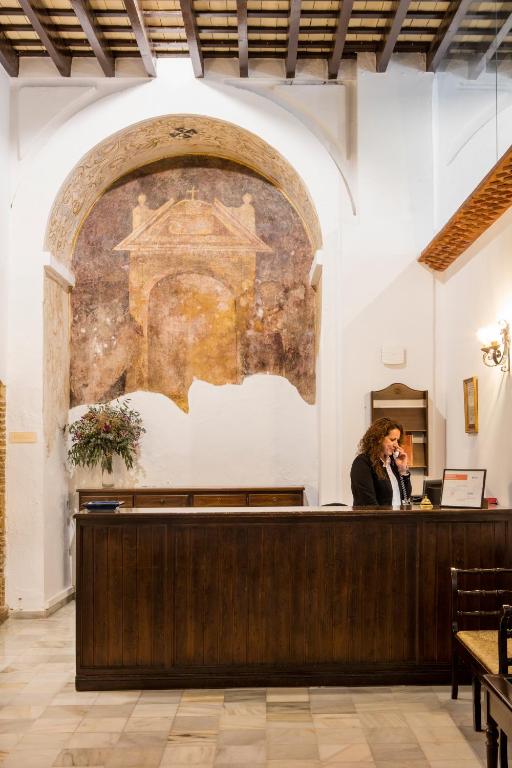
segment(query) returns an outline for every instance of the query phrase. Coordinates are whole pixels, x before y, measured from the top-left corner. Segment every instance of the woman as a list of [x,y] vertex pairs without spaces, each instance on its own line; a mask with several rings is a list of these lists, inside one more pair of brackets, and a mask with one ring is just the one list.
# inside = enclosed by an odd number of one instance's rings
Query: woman
[[352,464],[351,473],[351,483],[354,506],[398,506],[409,501],[411,490],[411,481],[408,466],[408,458],[400,443],[403,433],[402,425],[384,417],[375,421],[366,432],[359,445],[359,453]]

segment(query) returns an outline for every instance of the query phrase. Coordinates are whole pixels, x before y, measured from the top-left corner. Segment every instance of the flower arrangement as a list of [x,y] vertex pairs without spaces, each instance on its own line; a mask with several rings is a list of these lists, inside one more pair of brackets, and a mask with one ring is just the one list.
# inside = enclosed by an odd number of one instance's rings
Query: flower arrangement
[[72,466],[93,467],[100,463],[102,471],[111,473],[113,455],[118,454],[124,461],[127,469],[132,469],[141,434],[145,432],[140,414],[129,407],[129,400],[122,403],[118,401],[114,404],[102,404],[90,406],[81,418],[69,425],[68,430],[71,437],[71,446],[68,452],[68,458]]

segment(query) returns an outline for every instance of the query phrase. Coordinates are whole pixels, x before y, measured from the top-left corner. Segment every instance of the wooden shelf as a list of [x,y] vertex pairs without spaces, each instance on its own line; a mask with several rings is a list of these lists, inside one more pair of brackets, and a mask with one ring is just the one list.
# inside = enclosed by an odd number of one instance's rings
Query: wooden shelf
[[[414,390],[403,383],[395,383],[384,389],[371,392],[371,412],[372,422],[381,417],[387,417],[403,425],[405,434],[411,436],[412,454],[411,470],[422,469],[424,476],[428,475],[428,390]],[[421,436],[421,440],[414,440],[415,436]]]

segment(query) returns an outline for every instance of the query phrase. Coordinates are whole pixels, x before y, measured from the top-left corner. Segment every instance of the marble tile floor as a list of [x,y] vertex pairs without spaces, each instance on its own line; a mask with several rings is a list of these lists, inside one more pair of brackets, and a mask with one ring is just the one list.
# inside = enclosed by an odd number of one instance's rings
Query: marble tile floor
[[115,768],[146,768],[192,766],[196,768],[440,768],[478,768],[484,765],[484,736],[471,730],[471,689],[462,688],[459,701],[451,702],[448,687],[294,688],[162,691],[90,692],[79,693],[74,690],[74,602],[47,619],[25,620],[10,619],[0,626],[0,765],[4,768],[38,768],[76,766]]

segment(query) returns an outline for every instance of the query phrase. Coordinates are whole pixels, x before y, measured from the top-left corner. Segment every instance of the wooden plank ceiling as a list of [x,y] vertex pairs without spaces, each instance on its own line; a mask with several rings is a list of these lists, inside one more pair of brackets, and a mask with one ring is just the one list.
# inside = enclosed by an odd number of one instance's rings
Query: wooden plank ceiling
[[426,264],[435,271],[444,271],[511,207],[512,201],[512,148],[511,146],[423,251],[418,261]]
[[115,76],[115,59],[122,57],[140,57],[149,76],[155,76],[155,57],[190,56],[196,76],[203,76],[205,58],[238,58],[240,77],[248,76],[250,58],[285,58],[286,77],[294,78],[298,59],[326,59],[329,78],[336,78],[341,58],[354,58],[360,52],[376,52],[377,71],[385,72],[393,52],[420,52],[426,54],[427,69],[435,71],[446,58],[468,58],[473,64],[476,75],[496,53],[503,57],[512,55],[512,2],[473,2],[466,0],[439,2],[401,0],[397,2],[344,0],[0,0],[0,63],[11,76],[18,76],[20,56],[50,56],[62,76],[69,76],[72,57],[96,57],[105,75]]

